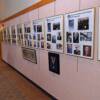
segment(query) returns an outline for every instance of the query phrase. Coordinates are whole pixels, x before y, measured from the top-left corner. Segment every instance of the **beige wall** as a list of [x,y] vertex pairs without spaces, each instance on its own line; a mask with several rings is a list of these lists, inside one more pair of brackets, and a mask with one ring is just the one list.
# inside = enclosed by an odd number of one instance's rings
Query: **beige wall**
[[37,2],[38,2],[42,0],[0,0],[0,20],[2,20],[20,11],[36,3]]
[[[60,68],[61,74],[59,75],[54,74],[48,70],[48,52],[44,50],[37,50],[37,55],[38,63],[37,65],[27,61],[22,58],[21,47],[19,46],[11,45],[4,43],[2,43],[3,60],[4,60],[22,73],[27,77],[36,83],[45,90],[60,100],[100,100],[100,61],[97,61],[97,52],[98,44],[97,46],[98,36],[98,8],[96,8],[95,25],[95,30],[94,35],[95,33],[94,48],[94,58],[93,60],[77,57],[67,55],[63,54],[60,54]],[[100,0],[56,0],[56,2],[49,4],[40,8],[39,9],[39,13],[37,8],[36,10],[30,12],[27,14],[23,15],[16,19],[12,20],[13,22],[17,23],[19,19],[21,22],[31,19],[37,19],[39,15],[39,18],[42,18],[55,15],[57,14],[61,14],[76,11],[82,9],[88,9],[86,8],[96,7],[100,5]]]

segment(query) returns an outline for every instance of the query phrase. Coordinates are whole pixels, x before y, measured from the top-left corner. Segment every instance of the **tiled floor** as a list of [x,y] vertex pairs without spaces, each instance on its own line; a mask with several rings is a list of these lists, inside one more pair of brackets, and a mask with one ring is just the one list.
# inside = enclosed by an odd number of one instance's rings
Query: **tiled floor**
[[0,59],[0,100],[53,100],[42,91],[36,87],[27,80],[24,78],[18,73],[2,61]]

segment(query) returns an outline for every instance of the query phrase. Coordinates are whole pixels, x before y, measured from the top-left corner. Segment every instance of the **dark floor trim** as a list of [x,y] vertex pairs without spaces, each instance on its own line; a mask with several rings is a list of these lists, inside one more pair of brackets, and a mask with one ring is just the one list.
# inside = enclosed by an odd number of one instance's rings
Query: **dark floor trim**
[[1,58],[2,61],[8,65],[10,66],[8,67],[10,67],[18,73],[24,78],[26,79],[35,86],[48,96],[52,99],[50,100],[59,100],[57,99],[53,96],[43,89],[38,85],[27,77],[19,71],[12,66],[2,59]]

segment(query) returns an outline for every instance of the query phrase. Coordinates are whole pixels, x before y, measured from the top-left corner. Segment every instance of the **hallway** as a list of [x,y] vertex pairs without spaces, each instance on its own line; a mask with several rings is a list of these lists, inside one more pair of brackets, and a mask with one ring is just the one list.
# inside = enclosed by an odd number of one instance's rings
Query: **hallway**
[[6,64],[2,61],[0,59],[0,100],[53,100],[49,97],[39,89],[35,86],[29,82],[29,81],[24,78],[13,69]]

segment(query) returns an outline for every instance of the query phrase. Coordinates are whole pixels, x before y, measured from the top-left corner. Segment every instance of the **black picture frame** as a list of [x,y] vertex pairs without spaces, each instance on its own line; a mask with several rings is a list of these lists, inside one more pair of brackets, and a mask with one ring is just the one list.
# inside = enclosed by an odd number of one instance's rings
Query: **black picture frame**
[[59,54],[48,52],[48,56],[49,66],[49,71],[50,71],[59,75],[60,75],[60,62],[59,58],[60,58]]

